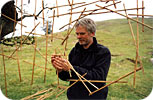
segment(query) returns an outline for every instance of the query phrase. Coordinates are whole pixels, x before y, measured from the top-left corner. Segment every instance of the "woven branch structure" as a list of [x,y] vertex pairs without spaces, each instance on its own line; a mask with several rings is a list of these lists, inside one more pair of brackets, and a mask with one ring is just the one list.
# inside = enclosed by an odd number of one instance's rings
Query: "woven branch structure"
[[[44,70],[44,82],[47,80],[46,77],[47,74],[46,71],[52,71],[52,69],[48,68],[47,67],[48,64],[51,64],[49,59],[46,58],[50,55],[47,53],[49,44],[48,42],[51,38],[51,44],[54,39],[59,39],[63,40],[61,44],[64,45],[65,42],[65,48],[64,50],[60,50],[60,53],[56,55],[62,57],[66,56],[65,55],[65,52],[68,40],[72,31],[73,31],[75,23],[79,20],[87,16],[95,16],[101,14],[111,13],[115,13],[126,18],[128,22],[133,40],[134,43],[136,48],[136,57],[134,69],[130,72],[126,74],[115,80],[110,81],[96,80],[88,80],[83,77],[88,73],[81,75],[77,72],[75,70],[71,64],[69,62],[68,66],[70,66],[71,70],[73,70],[79,78],[78,80],[67,80],[70,81],[75,81],[73,82],[75,83],[70,86],[65,88],[62,92],[58,90],[56,91],[51,88],[50,88],[46,90],[39,91],[36,93],[30,96],[28,96],[22,99],[23,100],[29,100],[35,98],[40,99],[44,99],[49,97],[56,93],[53,93],[59,91],[57,95],[57,97],[63,93],[69,88],[79,81],[83,82],[82,83],[86,88],[89,92],[89,96],[100,90],[112,84],[117,83],[127,83],[127,81],[121,81],[119,80],[123,79],[128,76],[134,74],[133,80],[133,84],[135,88],[136,82],[136,72],[140,70],[144,71],[141,59],[139,53],[139,31],[138,33],[139,28],[138,25],[142,25],[143,26],[143,30],[142,30],[144,33],[144,27],[153,30],[153,27],[144,23],[144,17],[147,16],[153,16],[153,15],[144,15],[144,1],[142,0],[143,4],[142,2],[141,8],[137,2],[137,7],[135,8],[126,9],[125,7],[126,3],[125,5],[124,3],[123,9],[116,9],[118,8],[118,4],[123,4],[121,1],[115,0],[99,0],[88,3],[84,2],[80,2],[74,3],[78,0],[68,0],[68,4],[66,5],[59,5],[60,0],[56,0],[56,3],[54,7],[47,7],[50,9],[54,9],[52,14],[48,17],[48,20],[54,20],[53,21],[52,26],[52,30],[51,34],[48,34],[48,21],[47,21],[46,35],[39,34],[35,32],[35,31],[40,23],[35,23],[35,25],[31,30],[31,32],[26,32],[28,33],[27,38],[26,38],[22,41],[20,45],[16,45],[16,49],[8,55],[5,55],[5,53],[3,50],[3,46],[1,46],[2,50],[1,48],[2,53],[0,54],[3,58],[4,75],[5,83],[5,90],[6,90],[5,94],[7,97],[7,88],[7,83],[6,79],[7,79],[6,75],[6,71],[7,67],[5,63],[5,59],[17,60],[19,76],[21,81],[22,72],[20,72],[20,64],[18,50],[22,48],[22,44],[26,41],[31,34],[36,35],[43,36],[41,37],[46,37],[46,44],[45,46],[46,52],[45,56],[37,47],[39,44],[38,45],[35,41],[35,45],[31,48],[35,50],[33,59],[33,63],[25,60],[23,62],[30,65],[33,65],[32,77],[31,82],[31,86],[33,83],[35,73],[34,72],[35,67],[38,67]],[[62,23],[63,25],[60,29],[65,28],[63,27],[69,26],[67,33],[65,36],[54,36],[53,32],[54,26],[56,22],[56,18],[60,19],[60,18],[65,16],[69,14],[70,18],[66,25],[66,23]],[[35,59],[36,61],[36,53],[37,53],[42,56],[42,57],[45,61],[45,66],[41,66],[36,64]],[[42,19],[43,26],[44,24],[44,15],[45,11],[44,6],[44,0],[42,0],[42,6],[43,10],[41,11],[43,17],[36,16],[36,4],[35,7],[35,11],[33,15],[28,14],[30,15],[29,16],[40,18]],[[21,22],[15,20],[6,15],[2,15],[6,18],[7,18],[21,26],[21,34],[22,32],[22,27],[28,27],[23,24],[24,20],[21,19]],[[133,21],[137,23],[137,32],[136,36],[134,36],[133,29],[130,21]],[[109,83],[103,87],[99,88],[95,86],[92,82],[100,82]],[[60,8],[64,8],[65,7],[70,7],[70,8],[66,13],[60,14]],[[92,91],[87,87],[86,82],[87,82],[97,89],[98,90]],[[128,14],[127,12],[133,10],[137,10],[137,14]],[[95,8],[88,10],[86,7],[90,5],[95,5]],[[74,18],[72,17],[79,13],[79,17],[76,19],[72,19]],[[80,11],[73,11],[79,8],[84,8]],[[134,19],[129,16],[137,16],[137,19]],[[138,17],[142,17],[142,21],[138,21]],[[141,14],[138,13],[139,10],[142,10],[143,13]],[[2,34],[2,27],[0,27],[0,34]],[[22,0],[21,1],[21,7],[24,7]],[[138,66],[138,62],[141,62],[139,68]],[[21,8],[21,17],[23,13],[22,9]],[[113,9],[108,8],[113,6]],[[35,0],[35,3],[39,1]],[[102,3],[104,5],[99,5]],[[15,28],[17,26],[14,26],[14,30]],[[56,47],[60,47],[61,45],[60,45]],[[71,25],[72,27],[71,29],[70,27]],[[15,58],[15,54],[16,52],[16,56]],[[60,89],[60,85],[59,88],[57,89]],[[36,20],[36,18],[33,19]],[[55,53],[56,54],[56,50]]]

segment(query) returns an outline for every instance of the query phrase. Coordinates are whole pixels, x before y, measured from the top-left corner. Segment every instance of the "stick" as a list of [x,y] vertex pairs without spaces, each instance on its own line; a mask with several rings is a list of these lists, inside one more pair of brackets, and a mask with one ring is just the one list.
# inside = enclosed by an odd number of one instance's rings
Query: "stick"
[[[69,5],[62,5],[58,6],[59,9],[61,7],[71,6]],[[75,5],[86,3],[84,2],[81,2],[77,3],[72,4]],[[57,7],[49,7],[49,9],[52,9],[57,8]]]
[[[40,21],[32,30],[29,34],[23,41],[23,43],[26,41],[29,36],[36,28],[40,23]],[[13,52],[10,56],[9,58],[11,58],[16,51],[20,48],[20,44]]]
[[130,28],[131,34],[135,45],[136,47],[136,42],[135,37],[131,23],[129,19],[128,20],[128,16],[125,6],[125,4],[123,4],[123,5],[125,12],[128,22]]
[[[56,38],[56,39],[61,39],[61,40],[64,40],[64,37],[55,36],[57,35],[53,36],[54,38]],[[42,34],[37,34],[37,33],[30,33],[34,35],[45,36],[46,37],[45,35],[42,35]],[[24,32],[29,34],[30,32]],[[48,37],[51,37],[51,35],[48,35]],[[54,34],[53,34],[54,35]]]
[[[95,83],[111,83],[112,81],[102,81],[102,80],[88,80],[89,82],[95,82]],[[118,81],[117,83],[129,83],[127,81]],[[74,81],[75,82],[78,81],[78,80],[75,79],[69,79],[68,81]],[[87,80],[83,80],[84,82],[87,82]],[[80,81],[80,80],[79,81]]]
[[[21,50],[22,48],[22,16],[21,18],[21,36],[20,39],[21,37],[20,45]],[[22,12],[23,8],[23,0],[21,0],[21,17],[23,14]]]
[[[131,34],[134,42],[135,47],[136,46],[136,42],[133,30],[133,29],[130,21],[127,17],[128,23],[130,27]],[[140,56],[139,55],[140,66],[141,64],[143,74],[144,74],[144,70]],[[123,4],[126,16],[128,17],[128,15],[125,8],[125,4]]]
[[[14,36],[15,32],[16,23],[14,21],[14,27],[12,37]],[[13,10],[15,10],[14,13],[15,17],[14,15],[15,18],[14,18],[16,22],[17,17],[16,19],[17,16],[16,15],[16,9]],[[17,0],[16,1],[15,7],[16,5],[17,7]]]
[[59,17],[59,13],[58,4],[57,0],[56,0],[56,4],[57,12],[57,17]]
[[115,0],[113,0],[113,2],[115,9],[117,8],[115,2]]
[[[71,24],[72,24],[72,10],[73,0],[72,0],[72,4],[70,4],[70,1],[68,0],[69,4],[70,5],[71,5],[71,12],[69,22],[70,23],[67,31],[67,35],[69,33]],[[66,54],[67,44],[68,40],[67,39],[65,45],[64,50],[64,54]],[[70,71],[69,72],[70,74]]]
[[91,93],[91,91],[90,90],[81,78],[80,76],[82,76],[80,74],[76,72],[74,68],[72,67],[70,63],[68,64],[71,66],[69,66],[75,73],[83,84],[85,86],[89,93]]
[[[138,62],[139,50],[139,26],[138,22],[137,23],[137,39],[136,43],[137,41],[136,46],[136,59],[134,69],[135,70],[133,80],[133,86],[135,89],[135,86],[136,82],[135,84],[136,76],[136,70]],[[138,7],[138,0],[137,1],[137,9]],[[138,15],[137,17],[137,21],[138,21],[139,21],[138,19]],[[137,10],[137,14],[138,14],[138,8]]]
[[[89,3],[78,6],[74,8],[71,8],[74,9],[79,8],[85,6],[92,4],[99,2],[101,1],[98,0],[90,3]],[[70,9],[70,10],[71,10],[72,9]]]
[[[69,86],[57,95],[56,94],[56,98],[64,92],[75,84],[79,81],[81,80],[79,78],[78,80],[74,82]],[[81,75],[84,76],[88,73],[83,74],[85,75]]]
[[68,34],[67,32],[67,35],[61,44],[63,45],[66,40],[67,40],[70,33],[71,33],[77,22],[81,17],[84,12],[86,8],[84,8],[84,9],[81,13],[79,17],[76,21],[75,23],[69,32]]
[[52,90],[52,88],[48,88],[50,89],[44,90],[39,91],[34,94],[21,99],[22,100],[32,99],[33,97],[41,94]]
[[[66,54],[67,44],[68,40],[67,38],[65,43],[64,50],[64,56]],[[69,32],[69,28],[67,32],[68,34]]]
[[68,1],[69,6],[71,6],[71,4],[69,0]]
[[[36,19],[38,16],[38,18],[42,18],[44,17],[39,17],[39,16],[42,11],[46,9],[51,9],[58,8],[56,7],[46,7],[40,11],[39,12],[36,16],[36,14],[30,15],[32,14],[24,15],[22,16],[22,20],[23,19],[27,17],[30,17],[35,16]],[[78,3],[76,3],[73,5],[82,4],[86,2],[82,2]],[[62,6],[57,6],[59,7],[63,7],[68,6],[70,5],[60,5]],[[17,18],[17,21],[21,21],[21,16],[18,20]]]
[[21,26],[28,27],[24,25],[13,19],[1,13],[1,15],[2,15],[7,18],[15,22],[16,23],[20,24]]
[[[102,12],[92,13],[92,15],[96,14],[109,13],[112,11],[104,11],[106,12]],[[90,12],[96,10],[96,11],[101,10],[102,10],[101,7],[100,9],[88,10],[84,11],[86,12]],[[60,14],[59,16],[62,16],[71,14],[70,12],[68,13]],[[78,11],[76,12],[72,12],[72,14],[76,14],[80,13],[82,11]],[[128,10],[136,10],[138,8],[128,8],[130,9],[125,9]],[[125,11],[123,10],[114,10],[118,12],[121,11]],[[107,7],[110,6],[114,5],[112,4],[108,5],[107,6]],[[153,16],[153,15],[143,15],[146,16]],[[117,2],[114,4],[120,3],[120,2],[121,1]],[[52,16],[48,17],[50,18],[54,17]],[[140,7],[139,9],[144,9]],[[128,15],[132,15],[134,14],[130,14]],[[87,14],[82,14],[85,15]],[[57,16],[53,16],[56,17],[57,17]],[[105,5],[104,7],[106,7]],[[136,14],[135,13],[135,15],[136,15]],[[139,15],[140,17],[140,14]]]
[[83,77],[79,74],[81,78],[82,78],[90,84],[97,89],[99,89],[99,88],[89,81]]
[[[109,9],[105,7],[100,6],[96,4],[96,6],[101,8],[106,9],[112,12],[114,12],[122,16],[126,17],[127,16],[125,15],[124,15],[120,13],[119,13],[116,11]],[[144,24],[141,22],[129,17],[127,17],[129,19],[133,21],[138,22],[138,23],[143,25],[147,27],[148,28],[153,29],[153,27],[152,27],[148,25]]]
[[[101,90],[106,87],[111,85],[111,84],[115,83],[124,78],[134,73],[136,71],[131,71],[133,72],[130,72],[122,76],[116,80],[98,89],[89,94],[90,95],[91,95]],[[138,68],[135,70],[138,71],[142,69],[142,67]]]
[[[44,69],[45,67],[35,64],[35,66],[39,67],[40,68]],[[33,63],[23,60],[23,62],[33,65]],[[45,68],[47,69],[46,70],[51,71],[53,70],[49,68]]]
[[141,56],[139,56],[139,59],[138,59],[140,63],[140,67],[142,67],[142,72],[144,75],[144,68],[142,63]]
[[127,15],[134,16],[144,16],[153,17],[153,15],[148,15],[140,14],[136,15],[138,14],[129,14]]
[[[31,33],[33,35],[37,35],[46,37],[46,35],[44,35],[36,33]],[[30,32],[24,32],[29,34],[30,34]]]
[[45,66],[44,79],[44,84],[46,80],[46,73],[47,61],[47,54],[48,42],[48,20],[47,22],[46,35],[46,53]]
[[[85,15],[80,18],[80,19],[92,14],[96,11],[99,10],[104,9],[102,8],[99,9],[89,10],[87,12],[91,11],[91,12],[87,14],[83,14],[81,15]],[[70,24],[69,22],[68,24],[67,24],[63,26],[58,30],[60,30],[66,26]],[[114,4],[109,4],[111,5],[106,6],[104,7],[112,6]],[[77,19],[71,22],[72,23],[74,22],[77,21]],[[82,11],[78,11],[80,12],[74,12],[77,13],[83,12]],[[118,2],[115,4],[119,3],[121,2]],[[85,10],[84,12],[86,12]],[[70,13],[69,12],[69,14],[70,14]],[[73,13],[73,14],[74,14],[74,13]]]
[[[51,43],[53,40],[53,33],[54,21],[54,17],[53,18],[52,28],[51,37]],[[55,9],[53,12],[53,16],[56,16],[55,15]]]
[[[104,12],[97,12],[91,14],[93,15],[100,14],[111,13],[111,11],[106,11]],[[120,10],[115,10],[113,11],[119,12],[124,11],[126,11],[122,9]],[[125,9],[128,10],[136,10],[137,8],[128,8],[130,9]],[[143,8],[138,8],[140,9],[141,9]],[[87,14],[82,14],[85,15]],[[101,10],[100,8],[99,10]],[[97,8],[97,10],[98,10],[98,9]]]
[[[35,0],[35,4],[34,15],[36,15],[36,11],[37,5],[37,0]],[[36,16],[34,19],[34,27],[35,25]],[[21,16],[21,18],[22,18],[22,17]],[[34,29],[34,31],[35,31],[35,30]]]
[[[23,62],[33,65],[34,64],[27,61],[23,60]],[[40,67],[38,68],[43,68],[44,70],[44,67],[40,66],[35,64],[35,66]],[[10,57],[6,55],[0,54],[0,55],[4,56],[8,58],[10,58]],[[51,71],[52,71],[52,69],[46,68],[46,70]],[[11,59],[17,60],[17,58],[11,57]]]
[[[46,61],[46,57],[42,54],[38,48],[36,48],[36,50]],[[50,60],[49,62],[47,58],[48,63],[50,63]],[[33,46],[32,46],[33,48],[35,47]]]
[[[19,79],[21,83],[21,79],[20,66],[18,54],[18,50],[17,49],[16,54],[17,62],[18,66],[19,78]],[[15,41],[16,49],[17,47],[17,43]]]
[[69,21],[70,23],[69,28],[72,22],[72,9],[73,5],[72,7],[73,3],[73,0],[72,0],[72,4],[70,4],[71,6],[71,12]]
[[31,86],[33,83],[33,79],[34,73],[35,61],[36,53],[37,43],[35,38],[35,44],[34,51],[33,60],[33,64],[32,75]]
[[39,100],[45,100],[48,96],[49,98],[52,94],[53,95],[59,91],[59,89],[56,89],[54,90],[50,93],[45,94],[41,96],[38,98],[36,99]]
[[[59,87],[59,74],[58,70],[56,70],[57,76],[57,90]],[[54,51],[54,56],[57,56],[56,47]],[[59,57],[61,57],[60,55]]]
[[[34,72],[35,64],[36,52],[37,45],[37,41],[36,37],[34,37],[35,41],[34,51],[33,60],[33,66],[32,73],[31,86],[33,83]],[[34,13],[36,16],[36,8],[37,0],[35,0],[35,9]],[[34,17],[34,24],[35,26],[35,21],[36,19]],[[35,31],[35,30],[34,29],[34,31]]]
[[[72,8],[73,10],[77,8],[78,8],[89,5],[99,2],[103,2],[112,1],[114,0],[103,0],[105,1],[101,0],[97,0],[97,1],[92,2],[82,5],[78,6],[74,8]],[[115,4],[115,3],[114,2],[114,4]]]
[[82,76],[77,72],[75,70],[71,64],[70,63],[69,61],[68,64],[69,62],[69,67],[75,72],[77,76],[82,78],[88,82],[90,84],[97,89],[100,89],[92,83],[87,80],[87,79]]
[[88,91],[90,94],[91,92],[90,90],[87,86],[79,76],[80,75],[76,74],[81,81]]
[[49,97],[53,95],[58,92],[59,92],[59,89],[56,89],[51,92],[43,95],[36,99],[39,100],[44,100]]
[[[144,23],[144,9],[142,9],[142,23]],[[142,0],[142,7],[144,7],[144,0]],[[142,25],[142,32],[144,32],[144,25]]]
[[[1,55],[6,57],[9,58],[9,56],[2,54],[0,54]],[[17,60],[17,58],[11,57],[12,59]]]
[[42,8],[43,10],[42,11],[43,21],[43,25],[44,27],[44,0],[42,0]]
[[[3,48],[3,46],[1,46],[2,53],[3,57],[2,59],[3,59],[4,73],[5,86],[5,94],[7,98],[7,84],[6,73],[5,60]],[[0,33],[1,33],[1,32],[0,31]]]
[[[23,19],[27,17],[33,17],[33,15],[35,19],[39,18],[43,19],[43,17],[41,17],[39,16],[42,11],[48,8],[49,7],[46,7],[40,11],[36,16],[36,14],[32,14],[24,13],[29,15],[23,15],[23,16],[18,19],[17,20],[17,21],[21,21],[21,18]],[[45,19],[46,18],[44,18],[44,19]]]
[[[20,68],[20,64],[18,56],[18,50],[17,50],[16,55],[18,67],[19,79],[21,83],[21,77]],[[14,23],[14,28],[12,37],[13,35],[14,37],[15,31],[15,27],[16,23]],[[15,14],[15,18],[14,18],[16,22],[16,16],[17,18],[16,13],[16,8],[14,14],[15,12],[14,16]],[[15,45],[17,49],[17,45],[16,41],[15,40]],[[17,4],[17,0],[16,1],[16,6]],[[22,0],[21,3],[22,5]],[[22,37],[21,40],[22,42]],[[21,23],[22,24],[22,20]],[[20,26],[22,27],[22,25]],[[22,28],[20,29],[22,30]],[[22,8],[22,7],[21,6],[21,8]],[[22,16],[22,15],[21,14],[21,16]]]

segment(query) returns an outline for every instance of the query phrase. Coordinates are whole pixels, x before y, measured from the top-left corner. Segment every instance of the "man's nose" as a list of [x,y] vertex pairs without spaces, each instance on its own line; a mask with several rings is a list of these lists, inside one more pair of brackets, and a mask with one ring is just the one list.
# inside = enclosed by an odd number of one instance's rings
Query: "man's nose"
[[77,34],[77,39],[80,39],[81,37],[81,35],[79,34]]

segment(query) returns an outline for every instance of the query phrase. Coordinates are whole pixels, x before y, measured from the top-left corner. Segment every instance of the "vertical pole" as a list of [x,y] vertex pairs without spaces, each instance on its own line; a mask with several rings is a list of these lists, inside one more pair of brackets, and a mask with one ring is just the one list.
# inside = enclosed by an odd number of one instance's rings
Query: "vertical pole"
[[[37,41],[36,37],[34,37],[35,41],[34,53],[33,62],[32,77],[31,84],[32,86],[33,83],[34,71],[35,63],[36,51],[37,45]],[[35,0],[35,16],[36,14],[36,8],[37,0]],[[35,24],[35,17],[34,19],[34,26]]]
[[42,11],[43,21],[43,25],[44,27],[44,0],[42,0],[42,8],[43,10]]
[[[15,16],[14,27],[12,37],[14,36],[15,32],[15,27],[17,23],[16,20],[17,19],[16,16],[17,18],[16,13],[16,8],[13,10],[15,10],[14,15],[15,15],[14,18]],[[16,4],[15,4],[17,7],[17,0],[16,0]],[[21,23],[21,25],[22,25],[22,24]]]
[[46,53],[45,66],[44,79],[44,84],[46,80],[46,73],[47,61],[47,53],[48,41],[48,20],[47,22],[46,35]]
[[[142,0],[142,23],[144,23],[144,0]],[[142,32],[144,32],[144,25],[142,25]]]
[[23,9],[23,0],[21,0],[21,42],[20,40],[21,44],[20,42],[21,46],[20,48],[22,48],[22,37],[23,39],[22,34],[22,21]]
[[53,41],[53,37],[54,27],[54,20],[55,14],[55,10],[53,10],[53,21],[52,26],[51,39],[51,43]]
[[[136,70],[138,62],[139,52],[139,26],[138,21],[137,23],[137,39],[136,43],[137,41],[136,50],[136,59],[134,69],[134,74],[133,83],[134,89],[136,87],[135,84],[136,84],[135,80],[136,82]],[[138,0],[137,1],[137,21],[139,20],[138,17]]]
[[125,7],[125,4],[123,4],[123,5],[125,12],[128,22],[130,29],[131,33],[134,43],[135,47],[136,46],[136,42],[135,37],[131,23],[132,22],[128,19],[128,15]]
[[3,61],[4,70],[4,74],[5,86],[5,94],[7,98],[7,86],[6,73],[5,60],[3,48],[2,44],[1,46],[2,52],[3,59],[2,57]]
[[[18,67],[19,78],[20,82],[22,81],[21,76],[20,68],[20,64],[18,54],[18,49],[16,52],[16,55]],[[17,50],[17,43],[15,41],[16,47]]]
[[57,17],[59,17],[59,12],[58,5],[58,1],[56,0],[56,4],[57,12]]
[[113,0],[113,2],[115,9],[117,8],[115,2],[115,0]]
[[[71,8],[71,10],[69,22],[69,26],[67,31],[67,35],[70,31],[70,27],[72,23],[72,14],[73,4],[73,0],[72,1],[72,2],[71,4],[69,0],[68,1],[69,5]],[[65,43],[64,50],[64,57],[66,54],[66,50],[67,48],[68,38]]]

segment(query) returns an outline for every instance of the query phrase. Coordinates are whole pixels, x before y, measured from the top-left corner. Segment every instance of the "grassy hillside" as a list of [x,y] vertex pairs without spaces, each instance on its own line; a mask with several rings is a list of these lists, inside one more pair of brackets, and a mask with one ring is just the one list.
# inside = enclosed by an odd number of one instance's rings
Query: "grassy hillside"
[[[37,49],[42,53],[40,54],[37,50],[36,53],[35,62],[36,64],[34,72],[34,76],[33,85],[31,85],[32,73],[32,69],[33,65],[28,63],[33,63],[34,54],[34,50],[33,45],[23,45],[21,49],[16,53],[12,57],[16,58],[17,53],[19,58],[19,63],[21,71],[21,76],[22,80],[20,83],[18,72],[18,65],[17,60],[5,58],[6,71],[7,89],[7,94],[9,98],[16,100],[20,99],[33,94],[39,91],[47,89],[52,88],[52,90],[48,92],[51,96],[46,100],[55,99],[60,100],[66,99],[66,92],[57,98],[55,96],[59,93],[57,89],[57,78],[55,70],[50,63],[50,59],[51,55],[55,53],[59,54],[63,54],[64,50],[64,46],[61,45],[62,40],[58,38],[63,38],[67,32],[63,32],[54,34],[54,39],[52,43],[50,37],[48,40],[47,60],[48,58],[47,68],[52,69],[46,71],[46,81],[44,84],[44,76],[45,70],[39,67],[45,67],[45,60],[42,56],[46,57],[46,37],[37,37],[36,39],[37,45]],[[135,61],[136,50],[130,31],[128,23],[126,19],[113,19],[115,20],[110,20],[99,22],[97,22],[97,29],[96,36],[99,43],[107,46],[110,50],[112,54],[111,66],[109,71],[107,81],[111,81],[115,80],[129,72],[133,71],[135,64],[131,61]],[[144,68],[145,73],[143,75],[142,71],[137,72],[136,77],[136,86],[137,87],[133,88],[133,75],[132,75],[122,80],[124,81],[128,81],[128,83],[119,83],[113,84],[109,86],[108,100],[128,99],[132,99],[137,100],[142,99],[148,96],[152,89],[153,83],[153,68],[151,63],[149,60],[153,55],[153,44],[152,46],[153,40],[153,34],[152,30],[145,27],[145,32],[141,32],[141,25],[139,25],[140,39],[140,46],[139,53],[141,57]],[[0,81],[1,89],[5,95],[5,91],[4,70],[2,56],[0,56],[0,64],[1,68],[0,77]],[[70,51],[77,41],[77,40],[73,31],[68,40],[66,55],[68,55]],[[3,47],[5,55],[10,55],[14,51],[16,47],[8,47],[1,45]],[[149,25],[153,27],[153,19],[147,18],[144,22]],[[134,30],[135,36],[136,36],[136,22],[131,22]],[[68,86],[68,82],[64,82],[60,80],[60,86]],[[139,68],[139,63],[138,66]]]

